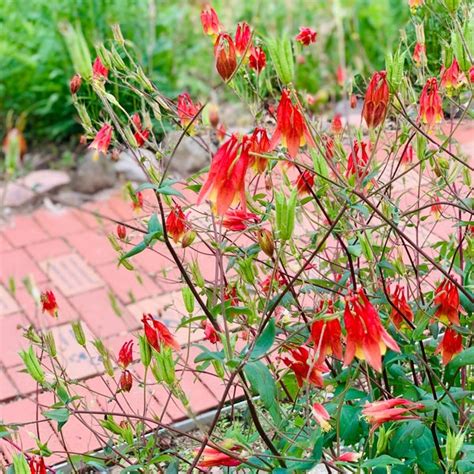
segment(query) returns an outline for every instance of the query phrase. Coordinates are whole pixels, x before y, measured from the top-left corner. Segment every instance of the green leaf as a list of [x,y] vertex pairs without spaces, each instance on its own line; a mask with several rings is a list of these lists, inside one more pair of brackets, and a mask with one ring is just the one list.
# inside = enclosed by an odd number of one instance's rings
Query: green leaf
[[267,353],[272,346],[275,339],[276,332],[275,327],[275,320],[271,319],[262,333],[258,338],[251,356],[251,359],[256,359],[262,356]]
[[469,365],[474,365],[474,346],[466,349],[452,359],[448,365],[446,370],[451,370],[455,371],[462,367]]
[[161,223],[158,218],[155,212],[150,218],[148,222],[148,234],[153,234],[158,232],[163,233],[163,229]]
[[147,248],[147,244],[143,241],[142,241],[125,254],[121,256],[120,261],[120,262],[140,253],[146,249]]
[[185,198],[184,197],[181,192],[171,187],[171,184],[174,184],[175,181],[165,181],[161,186],[151,183],[145,183],[141,185],[137,188],[137,192],[147,189],[152,189],[161,194],[166,195],[173,195]]
[[68,409],[66,408],[57,408],[59,409],[55,409],[43,412],[43,415],[47,418],[58,422],[58,429],[60,432],[62,428],[67,421],[68,421],[70,413]]
[[403,461],[387,455],[381,455],[379,457],[365,461],[362,465],[362,467],[371,468],[380,467],[384,467],[394,465],[400,465],[404,464]]

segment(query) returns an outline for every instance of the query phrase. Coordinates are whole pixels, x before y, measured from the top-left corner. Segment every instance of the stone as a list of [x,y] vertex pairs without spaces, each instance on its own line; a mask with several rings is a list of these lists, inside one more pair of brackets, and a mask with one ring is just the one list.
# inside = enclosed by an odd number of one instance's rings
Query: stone
[[[134,182],[147,182],[148,180],[147,175],[137,161],[137,160],[131,150],[125,150],[120,153],[119,158],[113,165],[116,173],[120,174],[122,176],[127,180]],[[151,166],[155,166],[156,160],[155,156],[151,151],[144,149],[140,149],[135,152],[143,161],[144,165],[147,169]]]
[[92,194],[104,189],[112,187],[116,184],[116,173],[114,169],[113,163],[102,156],[97,160],[93,160],[93,152],[90,151],[80,159],[78,167],[73,177],[72,187],[74,191],[87,194]]

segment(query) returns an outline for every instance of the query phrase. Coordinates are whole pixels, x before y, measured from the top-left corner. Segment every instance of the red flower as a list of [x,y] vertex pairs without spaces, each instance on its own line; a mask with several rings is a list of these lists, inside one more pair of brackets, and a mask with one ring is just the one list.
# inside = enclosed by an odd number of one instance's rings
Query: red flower
[[144,208],[143,207],[144,204],[143,193],[139,191],[132,196],[132,209],[135,211],[139,211]]
[[134,137],[136,141],[138,146],[141,147],[145,142],[148,139],[150,132],[149,130],[143,130],[140,115],[136,112],[132,117],[132,121],[135,127],[134,130]]
[[333,119],[331,129],[334,134],[338,135],[343,132],[342,118],[340,114],[336,114]]
[[234,210],[230,209],[226,212],[223,218],[222,225],[227,229],[234,231],[241,231],[245,230],[250,222],[258,223],[259,219],[255,214],[247,212],[246,210],[240,208]]
[[149,344],[156,350],[159,352],[162,345],[170,347],[179,351],[180,345],[174,338],[171,333],[168,329],[164,324],[157,320],[150,314],[144,314],[142,320],[144,327],[145,335]]
[[469,70],[469,80],[471,84],[474,83],[474,65],[472,65]]
[[368,299],[363,289],[360,289],[356,295],[350,295],[346,303],[344,314],[344,320],[346,332],[346,350],[344,360],[345,365],[350,364],[355,357],[365,361],[377,371],[380,372],[382,368],[382,362],[381,358],[388,347],[394,351],[400,352],[399,347],[394,339],[390,336],[381,323],[379,315]]
[[435,289],[434,304],[438,306],[434,315],[443,323],[447,325],[452,324],[460,326],[459,316],[460,306],[460,300],[458,290],[452,281],[447,278]]
[[455,330],[448,327],[445,332],[441,341],[435,350],[435,354],[442,353],[442,361],[444,365],[447,365],[452,359],[455,355],[461,352],[463,348],[462,343],[462,335],[455,331]]
[[328,135],[323,135],[323,142],[325,149],[325,156],[328,161],[332,160],[334,156],[334,140]]
[[47,312],[53,317],[58,317],[58,307],[54,293],[50,290],[41,293],[40,300],[42,304],[42,313]]
[[[187,93],[183,93],[178,96],[177,105],[177,112],[180,119],[181,124],[183,128],[187,128],[190,123],[193,119],[199,112],[200,108],[200,104],[194,104],[189,94]],[[189,133],[192,133],[196,121],[194,121],[192,126],[188,130]]]
[[219,336],[217,332],[211,323],[207,320],[205,320],[202,325],[204,329],[204,331],[205,339],[209,341],[210,343],[214,344],[220,341]]
[[361,179],[368,175],[368,170],[367,166],[369,161],[369,157],[366,150],[368,144],[364,142],[359,142],[355,140],[351,151],[348,157],[348,162],[346,171],[345,175],[348,177],[356,174]]
[[[198,463],[198,467],[201,468],[217,467],[221,466],[232,467],[239,466],[242,461],[235,459],[231,456],[209,446],[206,446],[203,451],[200,462]],[[230,450],[235,450],[238,448],[230,448]]]
[[349,462],[353,463],[358,462],[358,461],[362,455],[361,453],[350,452],[346,452],[335,458],[334,457],[334,461],[339,462]]
[[171,210],[167,218],[165,223],[167,232],[173,239],[176,244],[179,241],[186,231],[187,224],[186,222],[186,218],[180,206],[176,204]]
[[435,124],[441,122],[443,118],[442,101],[438,89],[438,84],[436,78],[429,78],[427,81],[421,93],[419,107],[419,119],[430,128]]
[[245,190],[245,176],[249,162],[249,151],[250,143],[247,137],[244,137],[240,144],[237,135],[233,134],[217,151],[212,160],[207,179],[200,191],[197,202],[198,206],[210,191],[209,197],[214,212],[221,216],[225,214],[231,205],[235,205],[240,202],[244,210],[246,205]]
[[[319,355],[317,362],[320,365],[328,355],[330,355],[338,359],[342,360],[343,356],[342,352],[341,335],[341,328],[339,319],[335,318],[330,320],[317,320],[312,323],[311,330],[311,334],[310,338],[314,344],[315,349]],[[329,314],[333,314],[332,302],[329,302],[327,313]]]
[[307,143],[312,146],[315,146],[313,139],[310,134],[304,118],[298,107],[293,104],[290,98],[288,90],[284,89],[282,92],[281,99],[277,111],[277,125],[270,144],[271,150],[273,150],[281,140],[283,146],[287,147],[289,156],[293,158],[297,155],[299,147]]
[[206,5],[202,11],[200,16],[203,29],[204,33],[211,36],[218,35],[220,31],[220,26],[218,17],[214,9],[210,5]]
[[133,385],[133,379],[131,374],[128,370],[124,370],[121,375],[119,381],[119,386],[121,390],[125,392],[129,392],[131,389]]
[[225,33],[220,33],[217,38],[214,47],[215,64],[217,71],[224,81],[226,81],[230,79],[234,73],[237,67],[237,61],[235,44],[229,34]]
[[262,155],[269,152],[271,147],[269,138],[265,129],[260,127],[256,127],[250,139],[251,144],[250,149],[250,161],[249,165],[254,167],[256,171],[260,174],[266,170],[268,163],[268,159],[262,156],[256,156],[251,154]]
[[126,237],[127,233],[125,225],[119,224],[117,226],[117,236],[122,240],[124,240]]
[[262,48],[258,47],[252,47],[249,58],[249,67],[255,70],[258,74],[265,68],[266,64],[266,57],[265,53]]
[[286,357],[282,359],[286,366],[290,368],[295,374],[299,387],[301,387],[305,381],[307,382],[321,388],[325,385],[322,376],[322,372],[327,370],[310,357],[310,353],[307,348],[301,346],[290,351],[293,360]]
[[47,472],[44,459],[43,457],[32,457],[29,462],[30,474],[46,474]]
[[412,9],[416,9],[416,8],[421,6],[423,5],[425,0],[408,0],[409,7]]
[[415,45],[413,55],[412,57],[415,64],[418,67],[426,65],[427,60],[426,53],[426,47],[424,43],[417,42]]
[[124,343],[121,348],[119,352],[118,362],[120,366],[124,369],[126,369],[131,362],[132,364],[133,358],[133,341],[131,340],[129,341]]
[[373,75],[366,92],[362,113],[362,115],[369,128],[375,128],[383,122],[387,112],[389,101],[389,90],[385,71],[375,72]]
[[216,131],[216,135],[220,143],[226,137],[226,133],[227,131],[226,126],[222,123],[220,123],[217,127]]
[[105,80],[107,79],[109,70],[104,66],[99,57],[96,57],[92,67],[93,74],[93,78],[96,79]]
[[466,78],[460,69],[457,59],[454,57],[450,67],[442,70],[441,85],[443,87],[447,90],[448,94],[450,95],[462,86],[466,82]]
[[405,294],[405,290],[401,285],[397,285],[394,292],[392,296],[392,303],[398,309],[392,308],[390,317],[394,325],[399,329],[403,328],[408,326],[407,321],[413,322],[414,316],[410,306],[407,302]]
[[330,425],[328,421],[330,419],[330,415],[324,407],[324,406],[318,403],[314,403],[312,407],[312,413],[316,421],[321,427],[322,431],[329,431],[330,429]]
[[105,123],[98,132],[92,143],[88,147],[97,151],[94,154],[93,159],[96,160],[99,158],[99,153],[106,154],[110,145],[112,134],[113,129],[111,125],[107,123]]
[[230,301],[231,306],[238,306],[239,302],[239,299],[237,293],[237,288],[234,286],[226,286],[224,289],[224,301]]
[[249,25],[245,22],[238,23],[235,35],[235,48],[238,56],[242,56],[245,54],[247,57],[250,53],[251,35],[251,30]]
[[404,150],[404,151],[401,158],[401,163],[407,165],[412,163],[414,155],[413,156],[414,151],[412,145],[408,145]]
[[442,212],[443,208],[441,204],[439,204],[440,200],[438,196],[437,195],[434,199],[434,201],[430,208],[430,210],[438,221],[441,215],[441,210]]
[[[277,271],[275,274],[274,279],[272,274],[268,275],[264,280],[260,282],[260,286],[261,286],[263,292],[266,294],[269,292],[272,287],[272,284],[276,284],[280,287],[285,285],[287,284],[287,280],[285,276],[279,272]],[[262,232],[265,231],[269,233],[269,231],[265,229],[262,229]]]
[[356,95],[354,94],[352,94],[350,98],[350,105],[351,109],[355,109],[357,105],[358,100]]
[[302,45],[307,46],[316,41],[317,33],[312,29],[308,27],[300,27],[300,31],[299,33],[295,38],[295,40],[301,43]]
[[310,193],[312,188],[314,184],[314,174],[308,170],[303,171],[305,172],[300,173],[297,179],[294,183],[297,189],[298,194],[300,197]]
[[416,409],[420,409],[424,408],[424,405],[420,403],[415,403],[409,400],[402,398],[395,398],[387,400],[374,402],[365,404],[362,414],[366,417],[367,421],[372,425],[371,432],[375,431],[380,426],[385,422],[394,421],[403,421],[411,419],[417,419],[418,416],[411,414],[406,414]]
[[74,75],[71,79],[69,84],[70,86],[70,90],[71,94],[75,95],[79,90],[81,86],[82,82],[82,79],[80,75],[78,74],[74,74]]
[[336,73],[336,76],[337,84],[342,87],[344,84],[346,77],[346,73],[344,69],[341,65],[338,65]]

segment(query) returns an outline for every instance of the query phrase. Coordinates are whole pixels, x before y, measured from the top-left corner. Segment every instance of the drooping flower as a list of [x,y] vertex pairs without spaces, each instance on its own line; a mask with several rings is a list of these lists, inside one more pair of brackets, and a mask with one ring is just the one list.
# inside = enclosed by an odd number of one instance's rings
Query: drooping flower
[[441,216],[441,213],[443,209],[443,206],[440,204],[440,200],[438,196],[435,196],[434,201],[431,206],[430,209],[431,212],[434,216],[436,220],[439,220]]
[[438,89],[437,78],[431,78],[427,80],[421,94],[419,104],[419,119],[431,129],[436,123],[442,122],[443,118],[442,101]]
[[321,427],[321,428],[324,432],[329,431],[331,427],[328,421],[330,419],[330,415],[329,414],[322,404],[318,403],[314,403],[312,407],[312,413],[316,421]]
[[392,307],[390,317],[394,325],[399,329],[406,327],[408,327],[407,321],[413,322],[414,316],[411,308],[407,302],[405,294],[405,289],[401,286],[397,284],[394,292],[391,296],[392,302],[397,309]]
[[287,280],[285,276],[281,273],[278,271],[276,271],[274,276],[271,274],[261,281],[260,284],[262,291],[267,295],[272,288],[274,286],[282,287],[281,286],[287,285]]
[[58,307],[56,299],[54,294],[52,290],[47,290],[41,293],[40,300],[42,304],[42,313],[48,312],[52,317],[58,317]]
[[229,34],[225,33],[220,33],[217,38],[214,46],[215,66],[217,71],[224,81],[229,80],[233,75],[237,67],[237,58],[235,45],[233,40]]
[[295,38],[295,40],[302,44],[302,45],[307,46],[316,41],[317,35],[316,31],[309,27],[300,27],[300,29],[299,33]]
[[[177,111],[181,124],[182,128],[187,128],[196,115],[199,113],[200,108],[200,104],[194,104],[189,94],[185,92],[178,96],[177,105]],[[192,134],[194,130],[194,126],[196,122],[195,119],[192,125],[188,130],[188,133]]]
[[165,223],[167,232],[172,238],[176,244],[182,237],[186,231],[187,224],[186,217],[183,212],[180,206],[176,204],[171,210],[167,218]]
[[246,55],[247,57],[250,53],[251,37],[252,36],[250,26],[244,21],[239,23],[238,23],[235,35],[235,47],[237,55],[240,56]]
[[305,172],[300,173],[294,184],[296,185],[298,195],[301,197],[305,195],[310,193],[312,188],[314,184],[314,173],[308,170],[303,171]]
[[366,123],[369,128],[374,128],[381,124],[385,118],[388,109],[389,99],[389,89],[386,77],[386,71],[380,71],[373,74],[365,95],[362,115]]
[[179,343],[175,340],[168,328],[162,323],[154,318],[151,314],[144,314],[142,320],[144,327],[145,335],[150,346],[159,352],[162,346],[167,346],[176,350],[180,349]]
[[448,94],[448,95],[452,95],[460,88],[466,83],[466,77],[460,69],[457,59],[454,57],[452,62],[449,68],[443,68],[441,76],[441,86],[445,88]]
[[211,36],[215,36],[219,34],[220,30],[220,25],[218,17],[215,11],[210,5],[206,5],[201,12],[200,16],[203,29],[205,34]]
[[272,151],[280,142],[288,148],[288,153],[293,159],[297,155],[299,147],[307,143],[311,146],[315,146],[314,141],[310,134],[304,118],[299,108],[292,103],[288,89],[282,91],[281,99],[277,111],[277,126],[271,140],[270,146]]
[[367,148],[367,143],[363,142],[359,142],[355,139],[353,146],[350,153],[348,157],[347,168],[345,174],[347,178],[356,174],[361,179],[365,177],[369,172],[368,168],[369,158],[366,148]]
[[229,285],[224,288],[224,301],[229,301],[231,306],[238,306],[239,304],[239,300],[236,286],[230,285]]
[[265,53],[261,47],[252,47],[249,58],[249,67],[255,70],[258,75],[265,67],[266,65],[266,57]]
[[340,114],[336,114],[333,119],[332,122],[331,126],[331,130],[333,134],[338,135],[342,133],[343,129],[342,118]]
[[99,57],[96,57],[92,67],[93,74],[93,78],[95,79],[102,80],[106,80],[108,77],[109,70],[105,67]]
[[34,457],[31,457],[29,464],[30,474],[47,474],[47,471],[44,459],[42,456],[38,456]]
[[409,400],[402,398],[395,398],[387,400],[368,403],[366,403],[362,411],[362,413],[370,424],[372,425],[371,432],[372,433],[380,426],[386,422],[395,421],[402,421],[419,418],[418,416],[411,413],[414,410],[423,409],[424,405],[420,403],[415,403]]
[[132,194],[132,209],[137,212],[143,209],[144,201],[143,192],[139,191]]
[[349,365],[355,357],[362,360],[367,360],[368,364],[377,371],[381,373],[382,365],[382,355],[384,355],[388,346],[392,351],[400,352],[400,348],[394,339],[390,336],[381,323],[379,315],[368,299],[363,289],[361,287],[356,294],[351,294],[347,299],[344,314],[344,320],[346,332],[346,350],[344,360],[344,365]]
[[75,73],[77,74],[74,74],[70,81],[69,85],[71,94],[74,95],[78,92],[80,88],[82,83],[82,79],[80,75],[80,74]]
[[148,139],[150,132],[149,130],[143,130],[140,116],[138,113],[134,113],[132,117],[132,122],[134,126],[134,137],[138,147],[141,147],[145,142]]
[[[236,459],[229,455],[209,446],[206,446],[203,451],[198,467],[202,468],[217,467],[223,466],[228,467],[232,467],[239,466],[243,461]],[[227,447],[226,445],[225,449],[235,451],[239,448],[236,447]]]
[[458,289],[450,279],[445,278],[441,284],[436,288],[435,292],[434,303],[437,307],[435,315],[441,322],[447,325],[452,324],[460,326],[459,316],[460,308],[460,301]]
[[97,133],[93,141],[89,146],[89,149],[94,149],[95,151],[93,157],[94,160],[97,160],[99,157],[99,153],[106,155],[111,142],[112,134],[113,129],[111,125],[106,122]]
[[258,155],[262,155],[269,152],[271,147],[267,132],[264,128],[260,127],[256,127],[250,139],[250,161],[249,165],[253,167],[259,174],[263,173],[266,169],[268,164],[268,159],[262,156],[256,156]]
[[413,161],[414,155],[414,151],[412,145],[408,145],[404,150],[401,159],[401,164],[406,165],[410,165]]
[[426,65],[427,61],[426,51],[426,47],[424,43],[418,42],[415,45],[413,55],[412,57],[414,62],[417,67],[421,67]]
[[335,146],[333,138],[328,135],[323,135],[323,142],[325,150],[325,156],[328,161],[332,160],[334,157],[334,146]]
[[118,364],[124,369],[126,369],[131,362],[132,364],[133,358],[133,341],[131,340],[129,341],[124,343],[121,348],[119,352],[118,360]]
[[256,223],[260,220],[255,214],[248,212],[243,209],[239,208],[234,210],[230,209],[226,212],[223,218],[222,224],[226,229],[234,231],[242,231],[246,229],[250,222]]
[[119,224],[118,223],[116,233],[117,231],[117,236],[122,240],[124,240],[125,239],[127,234],[126,228],[123,224]]
[[246,207],[245,189],[245,176],[249,163],[249,149],[251,144],[246,136],[240,142],[237,135],[233,134],[217,151],[212,160],[207,179],[200,191],[197,202],[198,206],[208,193],[212,206],[213,211],[222,217],[225,214],[231,205],[237,205],[239,201],[244,211]]
[[133,385],[133,379],[131,373],[127,370],[123,370],[120,377],[119,382],[119,386],[122,391],[126,392],[130,392],[131,389]]
[[[311,328],[311,333],[310,338],[314,345],[315,349],[319,355],[317,361],[320,365],[326,357],[330,355],[338,359],[342,360],[343,356],[341,338],[342,333],[340,323],[338,318],[327,320],[317,320],[312,323]],[[333,314],[333,306],[331,301],[329,301],[326,313],[329,314]]]
[[455,355],[461,352],[463,348],[462,343],[462,335],[453,329],[449,327],[446,329],[442,339],[435,351],[435,355],[441,353],[443,365],[447,365],[452,359]]
[[304,345],[289,351],[292,357],[292,359],[283,356],[282,360],[286,366],[290,368],[294,373],[299,386],[300,388],[305,381],[318,387],[324,387],[324,382],[322,376],[322,372],[326,372],[328,370],[316,361],[314,357],[310,356],[310,352]]
[[202,323],[204,330],[205,339],[209,341],[210,343],[214,344],[220,341],[219,336],[213,325],[206,319]]
[[358,460],[362,457],[362,453],[348,452],[346,452],[334,458],[335,463],[336,462],[349,462],[353,463],[358,462]]

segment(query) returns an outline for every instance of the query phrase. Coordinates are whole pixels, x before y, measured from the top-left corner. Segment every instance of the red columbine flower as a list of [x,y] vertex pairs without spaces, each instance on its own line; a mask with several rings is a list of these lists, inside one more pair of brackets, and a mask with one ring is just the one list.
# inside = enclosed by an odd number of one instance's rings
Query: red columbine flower
[[442,361],[444,365],[447,365],[455,355],[461,352],[463,348],[462,343],[462,335],[453,329],[448,327],[445,332],[441,341],[435,350],[435,354],[442,353]]
[[105,80],[107,79],[109,70],[104,66],[99,57],[96,57],[92,67],[93,74],[93,78],[96,79]]
[[249,162],[249,153],[250,141],[245,136],[240,143],[236,134],[233,134],[218,150],[214,156],[211,164],[207,179],[200,191],[197,202],[198,206],[209,192],[209,199],[212,204],[213,211],[222,217],[232,205],[240,203],[244,210],[246,204],[245,191],[245,176]]
[[438,89],[437,78],[431,78],[427,80],[421,94],[419,104],[419,119],[430,128],[437,123],[441,122],[443,118],[442,102]]
[[408,145],[404,150],[404,151],[401,158],[401,164],[407,165],[412,163],[413,161],[414,155],[414,151],[412,145]]
[[82,79],[80,75],[76,73],[71,79],[69,85],[71,94],[76,95],[79,90],[81,86],[82,82]]
[[336,135],[338,135],[343,132],[342,118],[340,114],[336,114],[333,119],[332,122],[331,128],[332,132]]
[[[189,94],[185,92],[178,96],[177,105],[177,111],[181,124],[183,128],[187,128],[190,123],[193,119],[199,112],[200,108],[200,104],[194,104]],[[196,120],[195,120],[189,130],[187,131],[192,134]]]
[[226,212],[223,218],[222,225],[227,229],[234,231],[241,231],[245,230],[250,222],[258,223],[259,219],[255,214],[247,212],[246,210],[239,208],[234,210],[230,209]]
[[89,149],[94,149],[95,151],[92,159],[97,160],[99,157],[99,153],[106,155],[111,142],[112,134],[113,129],[111,125],[107,123],[105,123],[98,132],[92,143],[89,145]]
[[256,127],[250,139],[251,144],[249,152],[250,152],[250,161],[249,165],[253,167],[259,174],[263,173],[266,169],[268,164],[268,159],[262,156],[256,156],[251,154],[254,153],[258,155],[262,155],[269,152],[271,147],[269,138],[265,129],[260,127]]
[[316,421],[321,427],[322,431],[329,431],[331,427],[328,421],[330,419],[330,415],[329,414],[322,404],[316,403],[312,405],[312,413]]
[[179,351],[180,345],[174,338],[169,330],[164,324],[157,320],[150,314],[144,314],[142,320],[144,327],[145,335],[149,344],[156,350],[159,352],[162,345],[170,347]]
[[434,201],[430,208],[431,213],[434,215],[436,220],[439,220],[441,216],[441,212],[443,209],[442,205],[440,204],[440,200],[438,196],[437,195],[434,199]]
[[388,333],[382,325],[379,315],[368,299],[362,287],[357,294],[350,295],[347,299],[344,314],[344,321],[347,335],[346,338],[346,350],[344,360],[345,365],[350,364],[355,357],[365,361],[377,371],[381,372],[382,366],[382,362],[381,358],[388,347],[394,351],[400,352],[399,347],[394,339]]
[[447,325],[452,324],[460,326],[459,316],[460,306],[460,300],[458,290],[452,281],[447,278],[445,278],[443,282],[436,288],[435,292],[434,303],[437,307],[435,315],[441,322]]
[[134,137],[136,142],[139,147],[143,145],[148,138],[151,131],[147,130],[143,130],[140,115],[136,112],[132,117],[132,122],[135,126],[134,131]]
[[337,84],[342,87],[344,84],[346,77],[346,73],[344,69],[341,65],[338,65],[336,72],[336,76]]
[[298,195],[301,197],[305,195],[310,193],[312,188],[314,184],[314,174],[308,170],[303,171],[305,172],[300,173],[294,184],[296,185]]
[[[277,271],[275,274],[274,278],[272,278],[272,274],[268,275],[265,279],[260,282],[260,285],[262,289],[262,291],[266,294],[271,290],[272,286],[273,285],[277,285],[279,287],[283,286],[287,284],[287,280],[285,276],[279,272]],[[262,229],[263,232],[266,229]]]
[[362,115],[369,128],[375,128],[383,122],[387,112],[389,101],[389,89],[386,77],[386,72],[384,71],[374,73],[367,89],[363,106]]
[[139,191],[132,195],[132,209],[137,212],[143,209],[144,202],[143,193]]
[[366,403],[362,411],[368,422],[372,425],[371,432],[372,433],[385,422],[396,421],[402,421],[419,418],[419,417],[410,413],[412,410],[424,408],[424,405],[420,403],[415,403],[409,400],[402,398],[395,398],[387,400],[368,403]]
[[249,67],[255,70],[258,75],[265,67],[266,65],[266,57],[265,53],[262,48],[258,47],[252,47],[249,58]]
[[203,29],[204,33],[208,35],[213,36],[218,35],[220,31],[220,25],[218,17],[214,9],[210,5],[206,5],[201,12],[200,16]]
[[209,341],[209,342],[213,344],[217,343],[220,339],[218,334],[213,325],[212,325],[207,319],[202,322],[202,326],[204,330],[205,339]]
[[302,45],[307,46],[316,41],[317,33],[312,28],[306,27],[300,27],[300,31],[299,33],[295,38],[295,40],[301,43]]
[[323,135],[323,142],[325,150],[325,156],[328,161],[332,160],[334,156],[334,142],[333,138],[328,135]]
[[250,26],[245,22],[238,23],[235,35],[235,46],[236,52],[238,56],[242,56],[245,54],[247,57],[250,53],[251,33]]
[[117,236],[122,240],[124,240],[126,237],[127,233],[125,225],[119,224],[118,223],[116,233],[117,231]]
[[474,83],[474,65],[472,65],[469,70],[469,80],[471,84]]
[[[203,451],[198,466],[200,468],[218,467],[222,466],[231,467],[239,466],[242,461],[235,459],[231,456],[209,446],[206,446]],[[239,448],[235,446],[231,445],[229,447],[223,446],[226,449],[233,451],[237,451]]]
[[214,47],[215,65],[218,72],[224,81],[226,81],[230,79],[234,73],[237,67],[237,61],[235,44],[230,35],[226,33],[220,33],[216,40]]
[[[311,330],[311,334],[310,338],[313,343],[316,350],[319,354],[317,363],[322,363],[327,356],[330,355],[338,359],[342,360],[343,356],[342,352],[341,335],[342,334],[339,320],[336,318],[329,320],[317,320],[312,323]],[[332,302],[329,302],[327,313],[329,314],[333,314],[333,309]]]
[[390,317],[394,325],[399,329],[404,327],[408,327],[407,319],[409,322],[413,322],[414,316],[411,308],[407,302],[405,294],[405,290],[401,285],[397,285],[394,292],[392,296],[392,303],[398,309],[392,308]]
[[346,171],[345,175],[348,177],[356,174],[361,179],[367,176],[369,170],[367,166],[369,161],[369,157],[367,153],[367,143],[363,142],[359,142],[355,140],[351,151],[348,157],[348,162]]
[[119,381],[119,386],[121,390],[125,392],[129,392],[131,389],[133,385],[133,379],[131,374],[128,370],[124,370],[121,375]]
[[45,458],[37,456],[39,457],[32,457],[29,462],[30,474],[47,474],[47,471],[44,459]]
[[424,43],[417,42],[415,45],[413,55],[412,57],[414,62],[417,67],[425,66],[427,62],[426,51],[426,47]]
[[41,293],[40,300],[42,304],[42,313],[47,312],[53,317],[58,317],[58,307],[54,293],[50,290]]
[[315,146],[313,139],[310,134],[304,118],[298,107],[293,104],[290,98],[289,91],[285,88],[282,92],[281,99],[277,111],[277,125],[270,144],[271,150],[273,150],[281,140],[283,146],[287,147],[289,156],[293,158],[297,155],[299,147],[307,143],[312,146]]
[[409,7],[412,9],[415,9],[423,5],[425,0],[408,0]]
[[337,457],[336,456],[333,460],[336,462],[349,462],[353,463],[358,462],[358,461],[362,455],[361,453],[350,452],[346,452]]
[[323,366],[319,364],[311,357],[308,349],[303,346],[297,348],[289,351],[293,359],[293,360],[286,357],[282,358],[282,359],[286,366],[290,368],[295,374],[299,386],[300,388],[305,381],[318,387],[324,387],[324,382],[322,376],[322,372],[327,370]]
[[119,352],[118,361],[119,365],[124,369],[126,369],[131,362],[132,364],[133,358],[133,341],[131,340],[129,341],[124,343],[121,348]]
[[441,81],[441,86],[447,90],[448,95],[452,95],[454,93],[466,83],[466,79],[463,73],[460,69],[457,59],[456,60],[455,56],[449,68],[445,69],[443,66]]
[[186,231],[187,224],[185,215],[179,205],[175,205],[171,210],[167,218],[165,223],[167,232],[173,239],[176,244],[182,237]]

